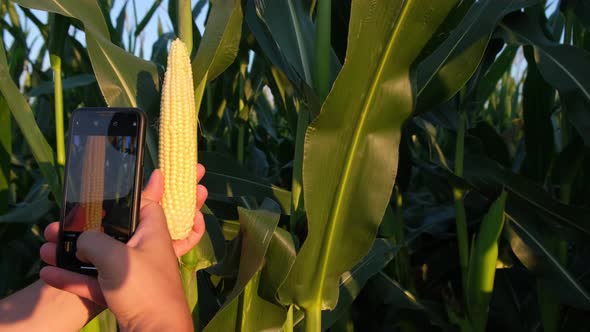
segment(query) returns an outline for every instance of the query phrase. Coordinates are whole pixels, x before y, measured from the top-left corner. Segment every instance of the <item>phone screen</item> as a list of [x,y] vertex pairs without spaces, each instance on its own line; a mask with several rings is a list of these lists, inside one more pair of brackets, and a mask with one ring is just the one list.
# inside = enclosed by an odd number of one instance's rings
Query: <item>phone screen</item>
[[141,120],[138,113],[130,112],[101,111],[84,110],[74,113],[71,123],[70,136],[65,184],[65,203],[62,219],[62,249],[70,262],[74,264],[75,244],[80,233],[90,230],[104,232],[122,241],[126,241],[131,235],[134,224],[135,201],[138,166]]

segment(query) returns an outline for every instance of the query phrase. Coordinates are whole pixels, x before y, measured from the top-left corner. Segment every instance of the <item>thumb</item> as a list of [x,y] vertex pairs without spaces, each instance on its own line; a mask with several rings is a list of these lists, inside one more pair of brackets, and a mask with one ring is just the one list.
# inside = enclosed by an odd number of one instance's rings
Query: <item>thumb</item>
[[128,265],[129,255],[130,248],[123,243],[101,232],[93,231],[82,232],[77,241],[77,250],[76,255],[79,260],[91,263],[97,268],[99,276],[103,279],[119,280],[124,276],[126,272],[124,267]]

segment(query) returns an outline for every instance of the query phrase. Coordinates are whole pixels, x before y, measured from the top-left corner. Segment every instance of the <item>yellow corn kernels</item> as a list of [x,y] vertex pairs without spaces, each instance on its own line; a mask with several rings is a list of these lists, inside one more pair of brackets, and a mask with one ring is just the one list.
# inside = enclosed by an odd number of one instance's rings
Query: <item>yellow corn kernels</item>
[[172,42],[167,61],[167,69],[162,90],[159,137],[159,166],[164,177],[164,192],[162,200],[162,204],[167,220],[168,228],[172,239],[183,239],[188,235],[193,225],[195,213],[196,196],[197,129],[192,72],[189,54],[184,43],[178,39]]
[[106,140],[106,136],[89,136],[86,142],[85,153],[83,163],[81,187],[81,205],[83,209],[85,219],[84,230],[100,230],[102,221],[102,210],[104,187],[104,176]]

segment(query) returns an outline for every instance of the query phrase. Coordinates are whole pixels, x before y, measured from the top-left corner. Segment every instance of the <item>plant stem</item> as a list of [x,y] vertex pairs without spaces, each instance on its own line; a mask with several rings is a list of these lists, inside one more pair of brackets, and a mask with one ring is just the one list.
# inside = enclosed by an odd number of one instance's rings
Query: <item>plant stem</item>
[[325,100],[329,90],[330,78],[330,66],[331,44],[331,0],[319,0],[317,4],[316,27],[315,50],[315,54],[314,85],[315,91],[321,101]]
[[[462,281],[463,289],[466,290],[467,275],[469,260],[469,244],[465,209],[463,199],[464,193],[462,189],[454,187],[453,190],[454,205],[456,213],[456,229],[459,253],[460,266],[462,275]],[[459,112],[459,119],[455,150],[455,165],[454,174],[459,177],[463,177],[464,151],[464,141],[466,122],[466,118],[464,112]]]
[[199,318],[198,297],[197,278],[196,271],[197,273],[198,256],[197,249],[194,248],[180,258],[180,264],[181,278],[185,295],[193,318],[193,323],[195,331],[199,330]]
[[57,162],[60,172],[60,180],[63,180],[63,169],[65,165],[65,146],[64,123],[63,95],[61,61],[61,57],[57,55],[50,55],[50,62],[54,75],[54,92],[55,122],[56,138]]
[[310,308],[304,308],[305,316],[305,332],[320,332],[321,330],[322,319],[321,316],[321,303],[319,302],[310,306]]
[[177,0],[177,10],[179,29],[179,37],[185,44],[187,48],[189,55],[192,54],[193,42],[192,19],[193,21],[192,15],[191,0]]
[[51,14],[50,19],[50,28],[52,32],[49,43],[50,63],[54,75],[54,98],[55,120],[56,142],[58,175],[60,182],[63,183],[63,175],[65,164],[65,146],[64,123],[63,86],[62,88],[62,72],[61,65],[65,39],[64,36],[67,32],[69,25],[68,21],[63,16],[56,14]]

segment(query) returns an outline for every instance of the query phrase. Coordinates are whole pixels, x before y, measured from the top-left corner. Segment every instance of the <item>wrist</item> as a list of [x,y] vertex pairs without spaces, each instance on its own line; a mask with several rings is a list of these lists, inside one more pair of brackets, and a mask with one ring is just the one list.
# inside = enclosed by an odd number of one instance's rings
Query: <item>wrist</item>
[[188,308],[184,308],[177,306],[170,306],[162,305],[160,309],[147,311],[142,311],[142,313],[125,321],[119,321],[119,323],[121,330],[126,332],[145,331],[193,331],[193,325],[192,318],[188,311]]

